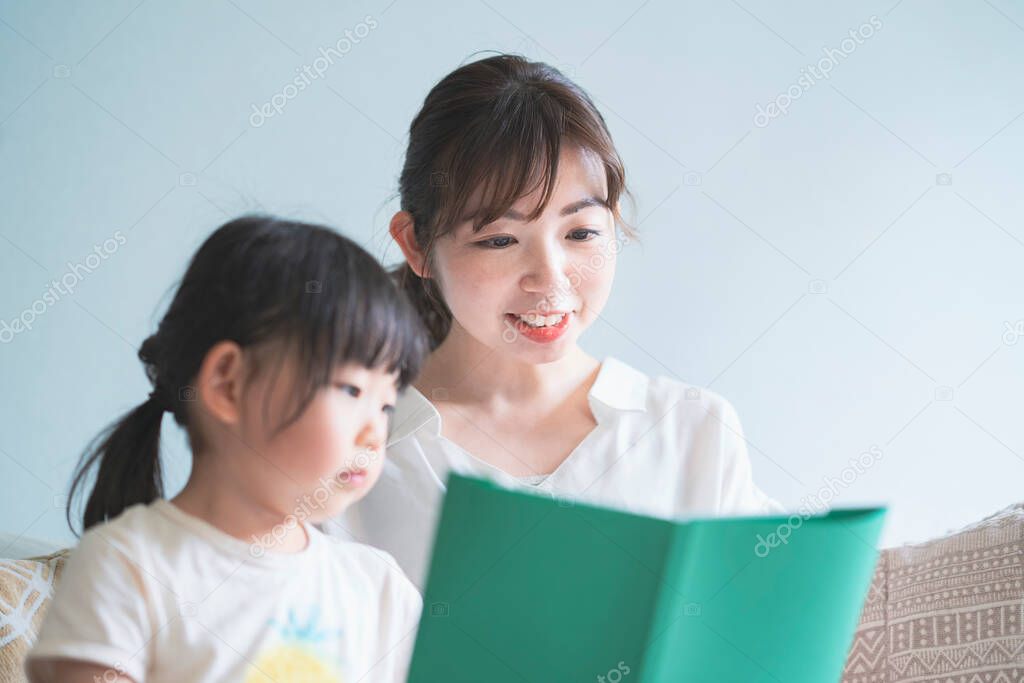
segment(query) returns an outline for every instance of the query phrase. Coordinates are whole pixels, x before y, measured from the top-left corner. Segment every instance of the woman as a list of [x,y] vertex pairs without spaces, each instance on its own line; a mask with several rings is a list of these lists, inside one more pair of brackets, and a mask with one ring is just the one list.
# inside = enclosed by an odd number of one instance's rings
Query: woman
[[657,516],[712,515],[782,511],[782,507],[755,486],[739,420],[731,405],[715,393],[662,377],[652,377],[612,357],[596,360],[577,345],[581,334],[600,316],[613,284],[616,254],[635,233],[621,221],[620,198],[626,193],[624,169],[601,114],[583,91],[554,68],[516,56],[499,55],[461,66],[433,87],[413,123],[400,184],[401,208],[389,225],[407,261],[392,274],[415,303],[432,336],[432,351],[420,376],[399,399],[388,431],[387,458],[379,483],[360,505],[327,529],[387,550],[422,590],[446,476],[451,472],[485,477],[508,487],[523,487]]

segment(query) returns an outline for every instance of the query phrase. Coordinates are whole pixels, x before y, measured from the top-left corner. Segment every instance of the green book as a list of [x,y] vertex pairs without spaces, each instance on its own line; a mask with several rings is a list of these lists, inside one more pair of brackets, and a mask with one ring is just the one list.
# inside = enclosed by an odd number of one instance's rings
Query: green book
[[586,682],[591,683],[731,682],[822,683],[839,681],[877,559],[876,547],[886,508],[835,509],[823,515],[763,516],[663,520],[505,488],[481,480],[452,474],[449,479],[435,541],[424,599],[424,606],[408,680],[412,683]]

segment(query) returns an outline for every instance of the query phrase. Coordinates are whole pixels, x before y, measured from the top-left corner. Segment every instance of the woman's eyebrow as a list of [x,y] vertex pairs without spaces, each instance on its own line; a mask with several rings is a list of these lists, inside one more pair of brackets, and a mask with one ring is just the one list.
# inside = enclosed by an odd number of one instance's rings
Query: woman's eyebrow
[[[571,203],[562,208],[559,214],[562,217],[571,215],[585,208],[596,206],[609,208],[607,200],[603,200],[592,195]],[[505,214],[505,217],[513,220],[522,221],[526,219],[525,215],[510,208]]]

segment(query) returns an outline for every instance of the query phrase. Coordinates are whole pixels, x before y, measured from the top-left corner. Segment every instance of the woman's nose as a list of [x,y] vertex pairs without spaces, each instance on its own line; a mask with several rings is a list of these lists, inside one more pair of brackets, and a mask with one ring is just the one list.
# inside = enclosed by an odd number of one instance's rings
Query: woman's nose
[[529,292],[547,295],[568,285],[569,281],[567,272],[568,260],[564,251],[560,246],[545,244],[532,252],[527,257],[526,271],[521,281],[521,285],[524,290]]

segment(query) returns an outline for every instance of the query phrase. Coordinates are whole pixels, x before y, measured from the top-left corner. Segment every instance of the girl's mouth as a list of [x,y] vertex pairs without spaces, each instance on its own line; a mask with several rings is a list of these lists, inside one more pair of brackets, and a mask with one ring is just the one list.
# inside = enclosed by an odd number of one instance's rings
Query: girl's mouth
[[368,474],[366,470],[360,469],[346,469],[339,472],[336,477],[337,481],[345,488],[358,488],[364,485],[368,480]]

